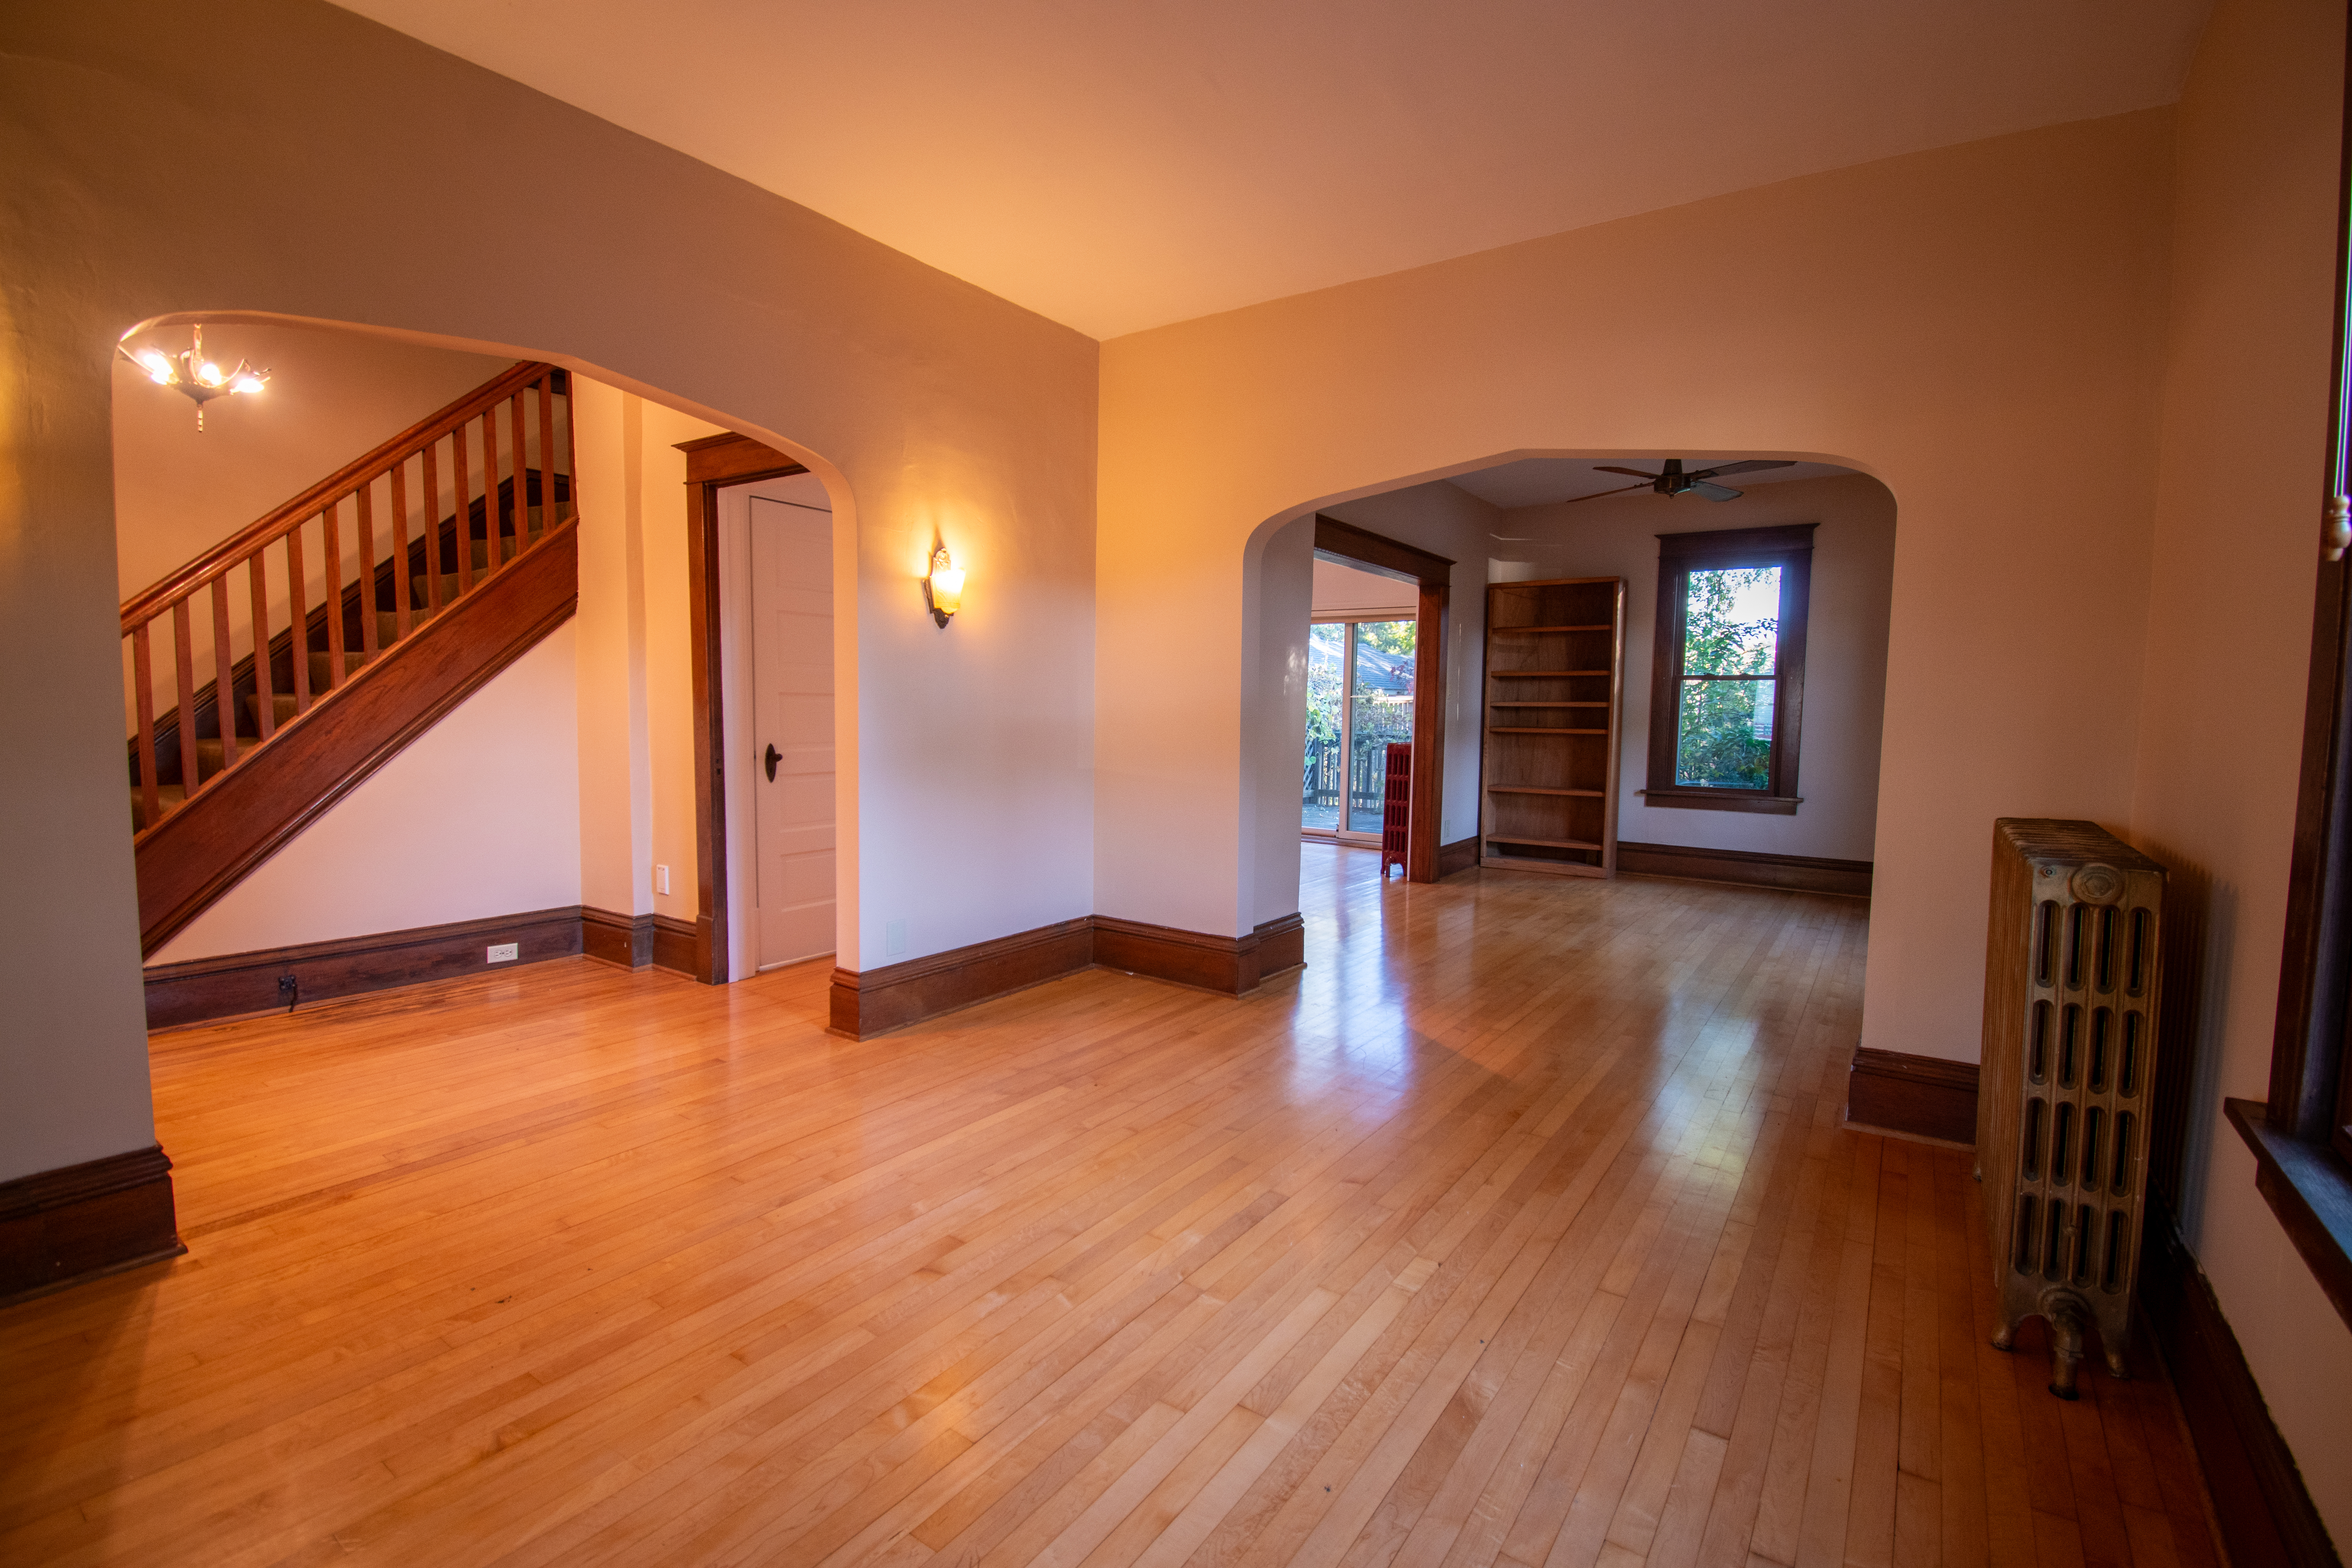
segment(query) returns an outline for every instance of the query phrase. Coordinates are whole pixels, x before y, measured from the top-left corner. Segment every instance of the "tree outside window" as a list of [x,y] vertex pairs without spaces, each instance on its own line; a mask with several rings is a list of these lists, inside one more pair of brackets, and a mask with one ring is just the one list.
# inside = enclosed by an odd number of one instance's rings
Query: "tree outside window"
[[1795,793],[1812,524],[1791,527],[1661,535],[1659,598],[1654,661],[1648,805],[1793,814],[1801,801]]

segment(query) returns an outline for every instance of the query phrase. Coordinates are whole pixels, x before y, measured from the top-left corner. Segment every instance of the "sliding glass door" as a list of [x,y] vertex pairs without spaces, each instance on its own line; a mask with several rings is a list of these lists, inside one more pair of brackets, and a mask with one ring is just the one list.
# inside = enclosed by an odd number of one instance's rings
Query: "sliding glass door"
[[1345,620],[1318,621],[1310,627],[1307,705],[1302,778],[1302,832],[1312,837],[1377,842],[1384,813],[1386,745],[1412,740],[1416,622],[1411,619]]

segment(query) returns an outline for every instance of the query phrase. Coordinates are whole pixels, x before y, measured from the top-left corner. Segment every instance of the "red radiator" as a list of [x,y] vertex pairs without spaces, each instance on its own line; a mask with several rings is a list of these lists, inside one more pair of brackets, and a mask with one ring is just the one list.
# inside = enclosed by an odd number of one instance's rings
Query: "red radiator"
[[1387,744],[1382,838],[1381,875],[1385,880],[1392,861],[1401,875],[1407,874],[1407,864],[1412,765],[1412,745],[1408,741]]

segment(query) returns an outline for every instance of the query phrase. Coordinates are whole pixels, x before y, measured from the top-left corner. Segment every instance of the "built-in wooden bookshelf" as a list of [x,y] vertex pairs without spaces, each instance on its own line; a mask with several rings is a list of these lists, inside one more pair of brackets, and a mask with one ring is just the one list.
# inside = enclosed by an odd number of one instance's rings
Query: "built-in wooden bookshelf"
[[1613,876],[1615,864],[1617,778],[1622,677],[1623,583],[1616,577],[1500,583],[1488,587],[1481,810],[1481,865],[1583,876]]

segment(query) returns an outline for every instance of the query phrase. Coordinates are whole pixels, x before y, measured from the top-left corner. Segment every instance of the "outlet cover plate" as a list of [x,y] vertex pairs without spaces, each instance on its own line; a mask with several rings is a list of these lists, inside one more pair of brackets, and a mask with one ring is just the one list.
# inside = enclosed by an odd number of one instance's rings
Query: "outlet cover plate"
[[486,963],[492,963],[517,962],[520,956],[520,945],[518,942],[488,946]]

